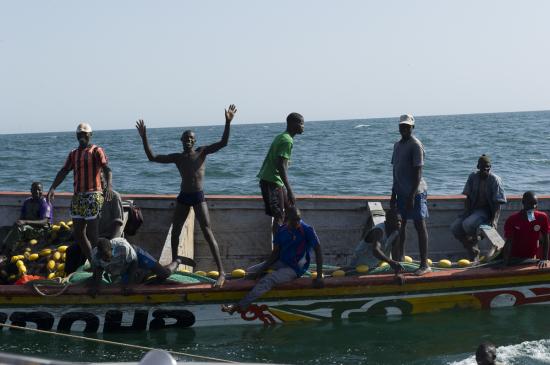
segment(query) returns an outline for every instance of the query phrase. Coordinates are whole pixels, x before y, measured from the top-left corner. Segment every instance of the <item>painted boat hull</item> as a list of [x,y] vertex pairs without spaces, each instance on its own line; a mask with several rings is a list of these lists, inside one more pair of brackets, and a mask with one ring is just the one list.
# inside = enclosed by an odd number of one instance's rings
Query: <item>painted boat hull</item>
[[[372,316],[408,315],[460,309],[490,309],[535,304],[550,304],[550,269],[538,269],[535,264],[503,269],[479,268],[463,270],[453,269],[435,272],[422,277],[406,275],[404,284],[397,283],[393,275],[371,275],[337,278],[326,278],[324,289],[312,289],[311,279],[303,278],[276,288],[268,293],[245,313],[230,315],[220,310],[220,304],[238,301],[255,284],[251,280],[231,280],[222,289],[212,288],[207,284],[189,284],[143,285],[135,288],[132,294],[124,296],[118,287],[105,287],[97,297],[88,296],[85,287],[73,286],[60,296],[38,296],[30,286],[0,286],[0,323],[58,331],[111,332],[130,331],[149,331],[166,328],[182,328],[242,324],[270,324],[301,321],[321,321],[362,320]],[[48,289],[42,286],[41,290],[54,294],[59,288]]]

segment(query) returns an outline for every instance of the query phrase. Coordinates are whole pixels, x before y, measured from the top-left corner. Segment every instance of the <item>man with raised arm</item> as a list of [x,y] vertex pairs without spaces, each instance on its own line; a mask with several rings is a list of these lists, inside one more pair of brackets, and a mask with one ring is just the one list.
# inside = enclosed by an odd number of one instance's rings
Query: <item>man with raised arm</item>
[[304,133],[304,119],[302,115],[298,113],[292,113],[287,116],[287,127],[285,131],[275,137],[265,158],[260,171],[257,176],[260,180],[259,184],[260,186],[265,207],[265,213],[273,218],[272,231],[275,236],[279,226],[283,224],[285,220],[285,210],[290,206],[295,206],[295,198],[294,193],[288,179],[288,165],[291,155],[294,135]]
[[394,246],[393,258],[402,261],[404,260],[404,248],[406,237],[406,225],[408,220],[413,220],[418,236],[420,256],[420,268],[415,271],[415,275],[422,275],[431,271],[427,263],[428,235],[426,224],[426,220],[428,216],[427,197],[427,185],[422,176],[425,156],[424,145],[413,134],[415,123],[414,117],[410,114],[400,115],[399,126],[400,140],[395,143],[391,162],[393,166],[393,181],[390,205],[392,209],[397,208],[403,220],[401,228],[399,245]]
[[203,190],[203,182],[205,170],[205,163],[207,155],[214,153],[227,146],[230,132],[230,125],[237,111],[236,107],[232,104],[225,112],[225,128],[221,140],[211,145],[194,148],[196,140],[194,132],[187,130],[182,133],[181,140],[184,151],[165,155],[155,155],[148,143],[145,124],[142,119],[137,122],[136,127],[142,140],[144,149],[149,161],[161,163],[174,163],[178,169],[182,179],[180,192],[178,196],[172,222],[171,240],[172,258],[173,263],[178,257],[179,238],[184,224],[192,207],[202,231],[213,255],[219,272],[219,276],[214,286],[221,287],[226,279],[222,264],[218,245],[213,234],[210,224],[210,218]]
[[[72,219],[74,223],[73,228],[76,242],[80,245],[82,252],[91,263],[91,248],[96,246],[98,235],[98,217],[105,199],[110,202],[112,195],[112,177],[106,154],[102,148],[91,143],[92,129],[88,123],[80,123],[75,133],[80,146],[70,152],[63,167],[58,172],[47,194],[48,201],[53,201],[55,190],[63,181],[70,171],[73,170],[74,184],[74,192],[70,210]],[[103,194],[100,174],[101,169],[105,175],[106,185]]]

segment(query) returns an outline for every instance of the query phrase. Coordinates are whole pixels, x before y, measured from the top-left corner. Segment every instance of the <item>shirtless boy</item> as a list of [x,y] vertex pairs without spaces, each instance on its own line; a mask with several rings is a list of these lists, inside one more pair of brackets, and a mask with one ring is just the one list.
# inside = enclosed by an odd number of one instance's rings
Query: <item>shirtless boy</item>
[[172,254],[172,260],[176,262],[180,235],[184,224],[192,207],[207,242],[213,255],[219,272],[219,276],[214,286],[221,287],[226,279],[222,264],[218,245],[214,237],[210,224],[210,218],[203,190],[203,182],[205,170],[205,163],[207,155],[214,153],[227,145],[230,131],[230,125],[237,111],[236,107],[232,104],[225,112],[225,128],[221,140],[211,145],[194,148],[196,140],[195,134],[190,130],[184,131],[180,139],[183,145],[183,151],[166,155],[155,155],[150,147],[147,138],[145,122],[141,119],[136,123],[136,127],[142,140],[144,149],[149,161],[161,163],[174,163],[178,169],[182,179],[180,192],[178,196],[172,222],[171,244]]

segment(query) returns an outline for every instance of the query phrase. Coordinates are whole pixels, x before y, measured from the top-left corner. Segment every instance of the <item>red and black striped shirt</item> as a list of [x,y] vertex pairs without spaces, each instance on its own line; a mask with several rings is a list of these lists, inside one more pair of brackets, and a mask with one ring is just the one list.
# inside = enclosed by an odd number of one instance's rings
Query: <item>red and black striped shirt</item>
[[70,152],[65,163],[64,167],[67,171],[74,170],[74,193],[102,191],[100,172],[102,168],[108,164],[108,159],[103,149],[95,145],[91,145],[85,148],[80,147]]

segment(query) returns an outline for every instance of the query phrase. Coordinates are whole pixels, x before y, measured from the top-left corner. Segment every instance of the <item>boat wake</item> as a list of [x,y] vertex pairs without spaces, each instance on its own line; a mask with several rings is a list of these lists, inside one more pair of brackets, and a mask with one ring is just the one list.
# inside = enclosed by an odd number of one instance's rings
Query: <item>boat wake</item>
[[353,127],[354,129],[361,128],[370,127],[370,125],[366,124],[361,124],[357,125]]
[[[523,342],[515,345],[503,346],[497,348],[497,362],[504,364],[512,364],[533,365],[550,364],[550,339],[543,339],[543,340]],[[469,356],[467,359],[449,363],[449,365],[475,365],[476,363],[475,356]]]

